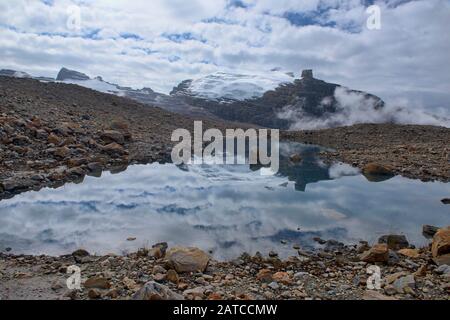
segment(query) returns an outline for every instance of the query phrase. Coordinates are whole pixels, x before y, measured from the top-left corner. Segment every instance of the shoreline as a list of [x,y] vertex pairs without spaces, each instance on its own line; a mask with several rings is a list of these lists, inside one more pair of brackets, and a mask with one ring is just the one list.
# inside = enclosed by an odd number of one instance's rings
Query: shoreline
[[[93,256],[82,248],[70,254],[54,257],[43,255],[19,255],[0,253],[0,299],[6,299],[121,300],[281,300],[289,299],[306,300],[396,300],[412,299],[425,300],[431,299],[450,300],[450,266],[450,255],[446,250],[436,254],[436,248],[443,248],[450,234],[450,226],[437,230],[427,226],[423,231],[435,233],[429,246],[416,249],[402,235],[387,235],[379,239],[378,244],[370,246],[364,241],[354,245],[345,245],[334,240],[315,239],[321,247],[314,250],[307,250],[294,246],[297,254],[281,260],[275,252],[270,252],[267,257],[257,253],[253,256],[244,253],[238,258],[228,261],[217,261],[198,248],[168,247],[165,242],[124,255],[110,255]],[[67,288],[66,282],[71,275],[67,270],[73,266],[80,267],[81,290]],[[379,268],[381,280],[379,289],[368,289],[367,282],[372,283],[368,269]]]
[[327,129],[281,132],[280,137],[285,140],[314,144],[334,149],[335,151],[323,152],[319,155],[327,162],[340,161],[359,168],[363,173],[369,164],[376,164],[390,174],[403,176],[412,179],[419,179],[423,181],[433,181],[450,182],[450,147],[448,143],[450,139],[450,128],[420,125],[374,124],[357,124],[351,126]]

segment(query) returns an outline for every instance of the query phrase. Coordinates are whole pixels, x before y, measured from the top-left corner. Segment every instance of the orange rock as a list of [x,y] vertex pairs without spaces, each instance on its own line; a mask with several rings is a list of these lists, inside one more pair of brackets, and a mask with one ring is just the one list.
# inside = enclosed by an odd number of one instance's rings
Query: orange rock
[[61,139],[57,136],[55,134],[51,133],[48,137],[48,139],[47,137],[49,143],[51,143],[55,145],[59,145],[59,144],[61,141]]
[[368,163],[363,169],[363,173],[367,174],[378,175],[393,175],[391,167],[375,163]]
[[285,272],[278,272],[274,274],[272,278],[273,280],[283,284],[288,285],[292,283],[292,282],[289,276],[290,275]]
[[416,249],[402,249],[397,252],[400,254],[406,256],[410,258],[419,258],[420,256],[419,251]]
[[188,284],[184,283],[179,283],[177,287],[178,289],[183,291],[187,289],[188,288]]
[[167,272],[166,279],[169,281],[176,284],[179,282],[179,278],[178,274],[175,270],[171,269]]
[[208,300],[222,300],[222,296],[218,293],[212,293],[208,296]]
[[360,255],[360,260],[366,262],[387,262],[389,257],[389,250],[387,245],[385,244],[375,244],[372,248],[365,252]]
[[433,238],[432,247],[432,254],[434,258],[450,253],[450,227],[445,227],[447,228],[440,229],[437,231]]
[[423,265],[413,274],[418,277],[422,277],[426,276],[427,272],[427,266],[425,265]]
[[257,280],[264,282],[271,282],[272,280],[272,274],[271,270],[267,269],[261,269],[256,276]]

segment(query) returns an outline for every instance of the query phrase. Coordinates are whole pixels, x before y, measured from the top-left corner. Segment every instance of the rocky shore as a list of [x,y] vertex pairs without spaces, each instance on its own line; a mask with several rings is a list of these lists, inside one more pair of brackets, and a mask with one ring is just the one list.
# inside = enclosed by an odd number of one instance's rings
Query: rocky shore
[[450,128],[418,125],[374,124],[359,124],[354,126],[320,130],[292,132],[283,132],[280,136],[284,139],[330,147],[334,150],[321,153],[322,158],[329,162],[340,161],[359,167],[362,171],[368,171],[374,174],[385,174],[400,175],[410,178],[431,181],[435,180],[446,182],[450,181]]
[[[59,257],[0,254],[0,299],[84,299],[185,300],[279,300],[286,299],[309,300],[361,299],[368,300],[441,299],[450,300],[450,227],[440,229],[430,226],[423,226],[424,236],[433,237],[428,247],[416,249],[401,235],[383,235],[373,247],[364,242],[354,245],[345,245],[333,240],[315,239],[322,247],[313,251],[307,251],[291,243],[293,255],[285,260],[279,259],[276,252],[270,252],[268,256],[244,254],[232,261],[221,262],[211,259],[208,254],[197,248],[169,247],[164,242],[124,256],[111,255],[93,256],[81,248],[69,255]],[[70,271],[73,266],[80,267],[80,289],[68,288],[67,283],[72,284]],[[377,267],[380,272],[380,281],[377,289]]]

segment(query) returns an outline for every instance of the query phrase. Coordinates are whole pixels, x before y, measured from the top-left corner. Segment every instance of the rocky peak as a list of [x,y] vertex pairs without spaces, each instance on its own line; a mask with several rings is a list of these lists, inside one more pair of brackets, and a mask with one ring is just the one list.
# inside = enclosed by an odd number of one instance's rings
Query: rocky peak
[[311,69],[306,69],[302,71],[301,77],[304,79],[313,79],[313,70]]
[[56,79],[57,81],[72,80],[90,80],[89,76],[83,73],[65,68],[62,68],[59,72]]

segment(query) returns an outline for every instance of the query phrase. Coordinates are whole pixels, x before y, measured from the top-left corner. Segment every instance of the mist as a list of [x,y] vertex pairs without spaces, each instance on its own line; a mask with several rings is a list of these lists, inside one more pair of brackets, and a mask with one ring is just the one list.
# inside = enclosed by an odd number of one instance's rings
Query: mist
[[[306,130],[330,128],[342,126],[348,126],[361,123],[385,123],[408,124],[430,125],[450,127],[450,116],[448,111],[443,108],[434,109],[431,111],[427,110],[422,106],[418,105],[408,107],[409,103],[405,100],[399,100],[387,103],[383,108],[375,109],[376,101],[362,93],[351,91],[343,87],[337,87],[335,91],[334,96],[338,104],[338,110],[334,113],[326,113],[319,118],[305,113],[302,109],[289,105],[285,107],[277,115],[278,118],[290,121],[289,130]],[[325,98],[317,108],[321,108],[325,105],[331,103],[331,99]]]

